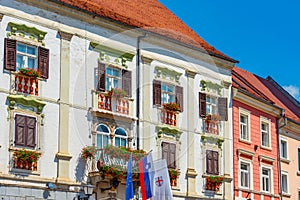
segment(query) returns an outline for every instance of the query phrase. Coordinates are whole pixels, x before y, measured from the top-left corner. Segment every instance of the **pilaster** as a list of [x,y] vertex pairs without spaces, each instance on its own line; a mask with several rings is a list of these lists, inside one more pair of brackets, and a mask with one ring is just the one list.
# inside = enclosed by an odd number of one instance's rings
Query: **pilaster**
[[73,35],[65,32],[59,31],[60,39],[61,37],[60,52],[61,55],[60,60],[60,89],[59,112],[59,139],[58,152],[56,155],[58,162],[57,182],[69,182],[69,162],[72,157],[69,153],[69,99],[70,77],[70,41]]
[[195,151],[194,134],[195,136],[194,129],[194,119],[195,113],[194,96],[195,98],[194,91],[194,78],[196,74],[197,73],[189,70],[186,70],[187,80],[187,101],[188,99],[187,106],[187,119],[188,123],[187,138],[188,142],[187,146],[188,150],[188,159],[186,175],[187,179],[187,194],[188,196],[192,196],[196,195],[196,179],[197,173],[195,169]]

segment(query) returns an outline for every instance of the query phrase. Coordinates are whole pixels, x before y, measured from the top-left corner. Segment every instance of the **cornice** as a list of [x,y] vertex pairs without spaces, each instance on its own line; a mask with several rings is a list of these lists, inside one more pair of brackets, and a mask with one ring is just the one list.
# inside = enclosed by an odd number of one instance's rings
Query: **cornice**
[[72,38],[74,34],[66,32],[59,30],[58,32],[61,38],[61,39],[69,41],[71,41]]

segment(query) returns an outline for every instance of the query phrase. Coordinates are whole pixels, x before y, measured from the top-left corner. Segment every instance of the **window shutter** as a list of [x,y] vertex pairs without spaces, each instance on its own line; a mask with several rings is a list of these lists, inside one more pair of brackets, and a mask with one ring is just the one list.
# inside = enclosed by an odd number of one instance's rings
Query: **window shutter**
[[168,155],[169,147],[169,143],[163,142],[162,143],[162,159],[166,159],[167,163],[168,166],[169,164]]
[[206,115],[206,94],[204,93],[200,93],[199,91],[199,116],[201,117],[205,117]]
[[153,83],[153,105],[161,105],[161,82],[156,80],[154,80]]
[[38,47],[38,70],[41,74],[42,79],[43,78],[48,79],[49,75],[49,49],[44,48],[42,47]]
[[25,140],[26,124],[26,117],[21,115],[16,115],[15,118],[15,145],[18,146],[25,146]]
[[219,173],[219,163],[218,165],[219,161],[219,156],[217,151],[212,151],[213,157],[213,174],[218,175]]
[[180,112],[183,112],[183,87],[177,86],[176,87],[176,102],[180,107]]
[[12,71],[15,71],[16,69],[16,44],[17,46],[16,40],[8,39],[10,38],[5,38],[4,44],[5,48],[4,53],[4,69]]
[[168,165],[169,169],[170,168],[176,169],[176,144],[169,143],[169,159],[170,157],[169,161],[170,161]]
[[219,120],[223,121],[227,121],[228,119],[228,113],[227,102],[227,98],[218,98],[218,112],[220,116],[221,119]]
[[98,90],[101,91],[105,91],[106,84],[105,69],[105,64],[102,63],[98,63]]
[[132,72],[127,70],[122,70],[122,84],[123,90],[127,93],[128,97],[131,97],[132,95],[132,86],[131,82],[132,78]]
[[26,119],[27,123],[27,131],[25,139],[26,137],[26,146],[28,147],[35,148],[36,144],[36,119],[32,117],[28,117],[27,115]]
[[206,153],[206,173],[209,174],[213,174],[213,165],[212,167],[213,163],[212,157],[212,152],[211,150],[207,150]]

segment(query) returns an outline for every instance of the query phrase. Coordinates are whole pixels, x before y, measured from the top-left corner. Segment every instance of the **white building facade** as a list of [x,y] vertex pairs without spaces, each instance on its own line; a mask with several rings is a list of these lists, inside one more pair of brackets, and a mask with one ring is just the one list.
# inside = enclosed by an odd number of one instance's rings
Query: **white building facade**
[[[180,173],[172,185],[173,199],[205,199],[213,197],[217,199],[233,199],[232,171],[233,155],[232,148],[231,69],[236,61],[179,42],[143,29],[134,29],[130,26],[52,1],[29,0],[25,2],[16,0],[2,0],[0,4],[0,63],[3,67],[0,74],[0,101],[2,102],[0,120],[0,196],[4,199],[72,199],[80,197],[83,192],[81,187],[88,182],[95,186],[93,197],[99,199],[125,199],[125,186],[124,179],[120,180],[116,190],[108,189],[112,183],[111,179],[103,176],[96,166],[98,157],[92,161],[84,161],[81,157],[81,149],[86,146],[94,146],[100,149],[106,145],[121,146],[132,149],[141,149],[147,152],[152,151],[154,160],[162,158],[166,159],[169,168],[176,170]],[[162,106],[172,102],[180,107],[179,111],[166,111]],[[36,78],[24,67],[40,71],[40,77]],[[221,184],[210,183],[208,179],[218,177],[222,180]],[[113,87],[115,92],[126,93],[110,95]],[[31,160],[21,155],[26,152]]]

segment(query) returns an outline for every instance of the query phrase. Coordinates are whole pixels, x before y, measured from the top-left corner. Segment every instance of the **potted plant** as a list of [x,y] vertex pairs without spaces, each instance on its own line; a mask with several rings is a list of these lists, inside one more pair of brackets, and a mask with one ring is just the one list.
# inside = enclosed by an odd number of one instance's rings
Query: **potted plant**
[[180,107],[177,103],[173,102],[169,102],[171,103],[167,103],[163,104],[163,108],[168,111],[175,112],[176,112],[180,111]]
[[219,191],[221,185],[224,179],[224,177],[218,176],[209,176],[207,177],[206,178],[206,189],[208,190]]
[[83,148],[82,147],[81,156],[84,160],[86,160],[90,159],[95,158],[95,156],[97,152],[97,150],[95,146],[87,146]]
[[176,169],[168,169],[170,179],[171,185],[172,186],[177,186],[177,179],[179,175],[179,171]]
[[14,154],[15,162],[16,162],[15,165],[17,168],[28,169],[28,170],[32,170],[32,166],[34,167],[33,169],[36,169],[38,159],[40,158],[41,154],[35,151],[28,150],[24,149],[17,149],[19,150],[15,150],[13,156]]
[[109,96],[112,96],[118,98],[122,98],[127,96],[126,90],[125,92],[123,89],[119,88],[112,88],[108,93]]
[[37,70],[32,69],[28,68],[20,68],[19,71],[21,74],[26,76],[31,77],[37,79],[35,78],[39,78],[41,77],[41,73]]

